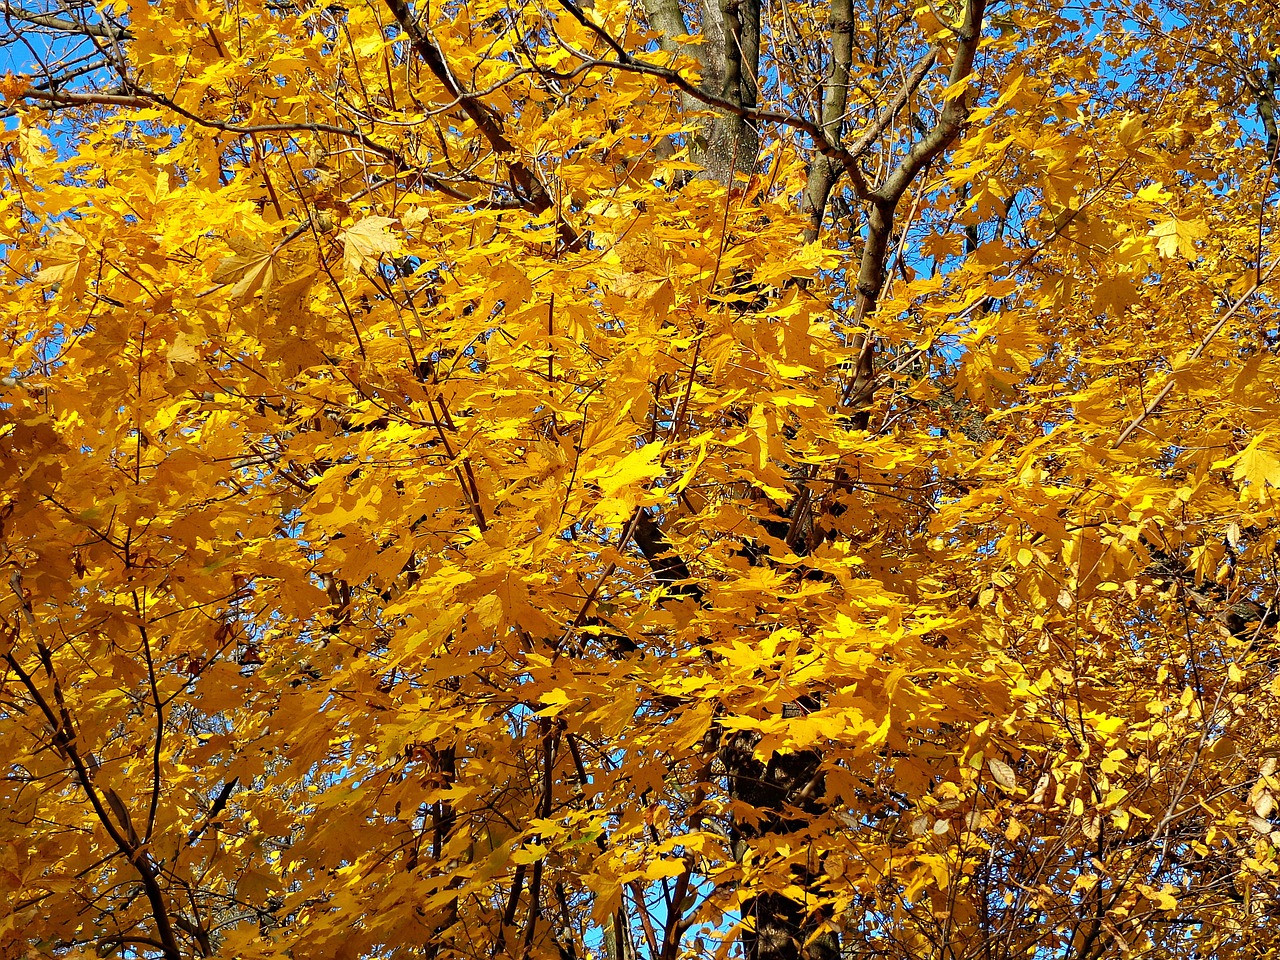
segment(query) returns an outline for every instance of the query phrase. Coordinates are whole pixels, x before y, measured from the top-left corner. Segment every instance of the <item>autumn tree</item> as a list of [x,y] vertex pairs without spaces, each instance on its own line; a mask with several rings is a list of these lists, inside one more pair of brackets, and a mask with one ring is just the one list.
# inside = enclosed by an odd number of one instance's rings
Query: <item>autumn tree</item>
[[466,958],[837,960],[1271,956],[1280,946],[1279,585],[1280,363],[1275,292],[1280,17],[1266,3],[1138,2],[682,0],[304,4],[293,0],[5,0],[0,38],[0,564],[0,957]]

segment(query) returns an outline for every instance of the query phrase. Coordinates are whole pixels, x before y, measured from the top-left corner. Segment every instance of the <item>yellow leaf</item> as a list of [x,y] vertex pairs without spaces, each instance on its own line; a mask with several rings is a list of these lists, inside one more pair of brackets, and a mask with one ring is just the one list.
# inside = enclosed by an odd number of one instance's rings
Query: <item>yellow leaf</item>
[[179,332],[172,341],[166,355],[168,360],[172,363],[176,362],[185,363],[198,363],[202,358],[196,348],[200,344],[198,340],[184,332]]
[[1170,884],[1166,884],[1159,890],[1151,890],[1147,891],[1148,895],[1157,908],[1161,910],[1170,911],[1176,909],[1178,902],[1176,895],[1177,888]]
[[85,239],[66,227],[60,225],[53,240],[40,256],[42,268],[36,275],[37,282],[57,286],[66,291],[72,299],[77,299],[85,292],[87,275],[91,272],[85,269],[85,255],[88,251],[88,245]]
[[1003,761],[994,758],[987,761],[987,765],[992,777],[999,786],[1008,791],[1017,790],[1017,782],[1015,773],[1012,767]]
[[548,848],[540,844],[528,844],[514,851],[511,856],[511,863],[529,865],[545,858],[548,852]]
[[47,161],[47,154],[52,151],[52,145],[49,139],[39,128],[23,123],[20,128],[18,136],[19,150],[21,156],[26,165],[33,168],[43,166]]
[[228,294],[233,300],[243,301],[259,292],[268,292],[274,279],[274,266],[272,251],[258,248],[221,260],[211,279],[217,284],[225,285],[232,284]]
[[647,880],[656,880],[678,876],[684,872],[685,868],[684,861],[677,859],[661,859],[650,863],[643,869],[643,878]]
[[662,441],[658,441],[643,446],[600,471],[598,482],[602,492],[606,498],[611,498],[621,490],[631,485],[651,481],[662,473],[662,466],[657,462],[663,446]]
[[367,264],[376,263],[383,255],[393,255],[399,252],[402,246],[401,239],[390,232],[389,227],[398,222],[393,218],[370,215],[345,231],[342,236],[344,244],[344,268],[349,275],[358,274]]
[[1251,488],[1248,492],[1251,499],[1261,499],[1266,496],[1265,491],[1268,484],[1274,487],[1280,486],[1280,459],[1262,446],[1266,438],[1266,433],[1259,433],[1236,459],[1233,476],[1236,481],[1246,483]]
[[555,716],[562,712],[573,700],[562,688],[557,688],[542,693],[539,697],[539,702],[546,705],[541,710],[537,711],[537,716]]
[[1180,220],[1172,219],[1158,224],[1149,231],[1148,235],[1156,239],[1158,252],[1165,257],[1180,255],[1189,260],[1194,260],[1197,255],[1195,241],[1208,235],[1209,231],[1206,224],[1199,220]]

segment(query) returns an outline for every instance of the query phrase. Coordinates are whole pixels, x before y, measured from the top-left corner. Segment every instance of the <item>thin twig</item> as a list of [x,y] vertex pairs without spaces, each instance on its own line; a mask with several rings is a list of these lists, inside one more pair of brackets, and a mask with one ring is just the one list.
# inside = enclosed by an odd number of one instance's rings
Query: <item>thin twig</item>
[[1113,449],[1121,447],[1144,421],[1157,411],[1175,387],[1179,375],[1187,370],[1204,352],[1210,343],[1223,327],[1253,296],[1272,275],[1280,264],[1280,260],[1275,260],[1264,272],[1260,270],[1254,281],[1245,292],[1238,297],[1187,358],[1184,364],[1172,374],[1168,381],[1155,397],[1121,432],[1112,445]]

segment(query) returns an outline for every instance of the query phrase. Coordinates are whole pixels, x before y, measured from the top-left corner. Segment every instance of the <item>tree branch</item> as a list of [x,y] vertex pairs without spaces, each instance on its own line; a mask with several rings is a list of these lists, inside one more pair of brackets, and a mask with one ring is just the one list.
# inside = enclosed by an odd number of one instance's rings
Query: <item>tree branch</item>
[[1270,265],[1264,273],[1260,272],[1248,289],[1234,301],[1220,319],[1206,334],[1200,343],[1188,356],[1185,362],[1172,376],[1156,396],[1120,433],[1112,445],[1113,449],[1122,446],[1147,418],[1157,411],[1177,384],[1177,375],[1198,359],[1227,322],[1233,316],[1256,294],[1265,281],[1269,280],[1280,264],[1280,259]]
[[[512,183],[523,193],[527,209],[535,213],[545,212],[553,206],[549,192],[536,173],[521,160],[514,158],[515,148],[504,132],[500,117],[476,95],[464,89],[453,76],[441,50],[421,29],[406,0],[384,0],[417,55],[446,90],[457,102],[458,109],[475,125],[491,148],[505,158]],[[579,249],[583,238],[568,224],[561,220],[558,225],[560,236],[567,249]]]
[[189,832],[187,838],[188,846],[194,845],[199,839],[205,830],[210,826],[225,807],[232,792],[238,784],[238,776],[223,784],[208,813],[201,823]]
[[13,19],[65,33],[111,40],[133,39],[125,29],[112,26],[83,23],[49,14],[44,14],[26,10],[11,4],[5,0],[0,0],[0,11],[6,19]]
[[[876,199],[895,205],[920,171],[954,140],[968,115],[967,94],[961,91],[947,101],[937,122],[929,134],[915,144],[895,170],[875,192]],[[971,75],[976,53],[981,40],[981,30],[985,14],[986,0],[967,0],[964,20],[957,32],[959,40],[949,79],[949,88],[954,88]]]

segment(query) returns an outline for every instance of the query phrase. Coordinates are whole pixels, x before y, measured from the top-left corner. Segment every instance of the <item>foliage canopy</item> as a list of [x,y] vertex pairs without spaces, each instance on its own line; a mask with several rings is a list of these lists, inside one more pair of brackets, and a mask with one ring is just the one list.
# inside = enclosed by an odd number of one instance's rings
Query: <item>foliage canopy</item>
[[0,743],[0,957],[623,959],[1269,957],[1280,945],[1279,735],[1280,327],[1274,290],[1280,23],[1274,5],[1206,0],[1033,1],[565,0],[359,0],[310,6],[302,0],[11,0],[4,5],[0,159]]

